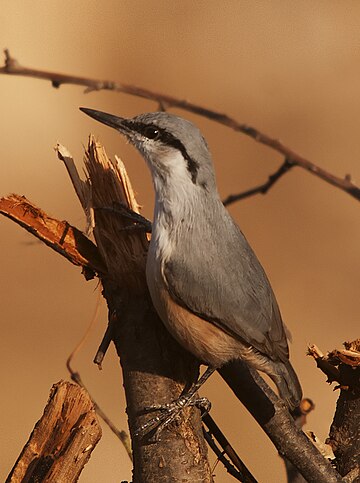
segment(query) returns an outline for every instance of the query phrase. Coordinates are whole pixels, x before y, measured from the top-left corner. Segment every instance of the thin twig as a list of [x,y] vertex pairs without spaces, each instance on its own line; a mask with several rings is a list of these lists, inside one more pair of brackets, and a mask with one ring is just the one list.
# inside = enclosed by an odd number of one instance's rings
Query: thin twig
[[309,160],[298,154],[278,140],[271,137],[255,128],[244,123],[239,122],[225,114],[217,112],[187,101],[131,85],[107,80],[101,80],[68,75],[24,67],[15,59],[10,54],[9,50],[5,48],[5,63],[3,67],[0,67],[0,74],[23,76],[42,79],[51,81],[52,85],[57,88],[64,84],[80,85],[87,88],[85,92],[90,92],[96,90],[109,90],[128,94],[154,101],[164,109],[171,107],[179,108],[202,116],[224,125],[234,130],[245,134],[261,144],[265,145],[284,156],[292,165],[300,167],[330,184],[340,189],[356,199],[360,201],[360,188],[351,181],[351,177],[347,175],[343,178],[338,177],[321,168]]
[[212,469],[212,473],[214,473],[214,469],[216,466],[219,460],[223,465],[229,474],[237,480],[241,482],[243,481],[241,473],[230,463],[224,455],[224,452],[219,449],[217,445],[210,432],[206,430],[203,425],[203,434],[206,441],[208,445],[213,451],[218,458],[213,468]]
[[91,321],[86,331],[81,339],[69,356],[66,362],[66,366],[70,374],[72,380],[85,390],[86,390],[94,406],[96,412],[103,420],[122,443],[131,461],[132,461],[132,453],[130,439],[128,433],[123,430],[119,430],[99,406],[91,395],[83,382],[79,373],[72,368],[72,363],[73,359],[83,345],[97,319],[100,305],[101,292],[99,289],[95,310]]
[[[212,417],[208,414],[204,414],[202,418],[203,424],[208,428],[207,432],[204,426],[203,430],[204,436],[207,442],[218,458],[222,463],[228,472],[230,474],[243,483],[257,483],[257,481],[237,454],[225,436],[217,425]],[[222,450],[220,450],[214,440],[219,444]],[[229,460],[225,457],[229,457]]]
[[114,335],[115,326],[118,321],[116,313],[112,313],[109,317],[109,322],[106,330],[102,340],[94,358],[93,362],[97,365],[99,369],[102,369],[102,363],[109,346],[113,339]]
[[[96,412],[103,420],[122,443],[131,461],[133,460],[132,455],[131,445],[129,436],[127,432],[123,430],[119,430],[112,422],[103,411],[96,402],[89,394],[89,395],[94,406]],[[72,380],[89,393],[88,389],[86,387],[81,378],[79,372],[72,370],[71,366],[67,364],[70,374]]]
[[266,194],[273,185],[295,165],[287,159],[286,159],[276,172],[269,176],[268,180],[263,184],[241,193],[233,195],[229,195],[224,201],[223,199],[223,204],[226,206],[232,203],[249,197],[258,194]]
[[101,290],[97,289],[97,298],[95,306],[95,310],[92,318],[85,332],[68,357],[66,362],[66,366],[71,376],[74,372],[71,366],[71,364],[74,358],[84,345],[96,321],[98,317],[99,310],[101,297]]

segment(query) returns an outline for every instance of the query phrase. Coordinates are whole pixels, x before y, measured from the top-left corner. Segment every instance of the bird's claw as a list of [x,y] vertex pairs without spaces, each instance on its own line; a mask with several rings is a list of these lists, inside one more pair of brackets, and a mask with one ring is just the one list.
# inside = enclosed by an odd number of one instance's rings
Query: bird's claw
[[146,422],[134,431],[134,436],[138,438],[143,438],[153,432],[152,436],[147,439],[151,442],[156,442],[160,441],[160,435],[163,430],[178,417],[180,412],[186,407],[195,406],[202,410],[202,416],[210,411],[211,407],[211,403],[206,397],[196,398],[192,397],[188,398],[182,395],[179,399],[173,402],[161,405],[159,404],[144,407],[144,412],[160,411],[160,414]]
[[152,229],[152,225],[151,221],[147,219],[138,213],[134,211],[123,203],[118,202],[114,202],[113,206],[109,207],[100,207],[96,209],[103,211],[107,211],[124,217],[129,220],[133,222],[133,225],[126,226],[121,229],[125,231],[136,229],[140,229],[144,230],[148,233],[151,233]]

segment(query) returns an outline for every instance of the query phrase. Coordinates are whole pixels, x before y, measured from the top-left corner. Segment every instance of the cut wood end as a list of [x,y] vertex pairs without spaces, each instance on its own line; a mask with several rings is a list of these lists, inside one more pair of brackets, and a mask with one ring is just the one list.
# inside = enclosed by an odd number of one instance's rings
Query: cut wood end
[[356,339],[356,340],[349,342],[344,342],[343,344],[346,350],[349,350],[354,351],[360,354],[360,339]]
[[345,350],[340,350],[338,351],[336,350],[331,353],[334,356],[338,357],[339,360],[344,364],[354,367],[360,367],[360,352],[356,351],[354,351],[343,349]]
[[318,347],[314,344],[309,344],[308,347],[307,355],[312,356],[315,360],[324,357],[324,355]]
[[90,231],[88,227],[91,227],[91,219],[90,210],[89,206],[91,205],[91,192],[89,184],[87,180],[82,180],[77,170],[75,162],[71,154],[67,148],[58,142],[54,149],[57,154],[58,158],[64,163],[78,198],[85,213],[87,218],[88,232]]
[[67,148],[60,143],[58,141],[57,143],[54,148],[54,149],[58,156],[60,160],[64,161],[64,158],[69,158],[73,159],[73,157]]

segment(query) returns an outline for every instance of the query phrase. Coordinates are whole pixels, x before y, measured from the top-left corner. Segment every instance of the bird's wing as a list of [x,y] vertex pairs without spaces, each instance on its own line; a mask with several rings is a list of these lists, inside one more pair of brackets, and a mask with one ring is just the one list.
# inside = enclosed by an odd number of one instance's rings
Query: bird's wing
[[[286,361],[288,357],[288,348],[286,335],[277,302],[267,277],[260,263],[242,233],[229,216],[226,227],[227,233],[223,239],[215,239],[208,235],[206,239],[196,236],[189,236],[183,247],[182,256],[175,252],[169,261],[164,264],[163,273],[170,294],[175,301],[198,316],[213,323],[226,332],[254,347],[271,358]],[[202,240],[201,246],[192,246],[193,239]]]

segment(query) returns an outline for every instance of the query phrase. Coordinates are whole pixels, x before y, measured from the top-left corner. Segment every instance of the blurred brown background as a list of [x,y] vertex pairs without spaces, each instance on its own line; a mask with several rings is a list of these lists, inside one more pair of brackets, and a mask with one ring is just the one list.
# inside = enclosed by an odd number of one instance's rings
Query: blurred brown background
[[[123,81],[189,100],[237,118],[279,139],[332,173],[360,178],[360,4],[356,1],[205,1],[63,0],[26,2],[19,0],[1,0],[0,48],[7,48],[24,65],[77,75]],[[325,440],[331,422],[337,397],[305,352],[309,341],[327,351],[358,337],[360,206],[354,199],[299,169],[294,169],[266,196],[260,196],[232,205],[230,209],[258,254],[272,282],[285,319],[294,336],[290,355],[301,379],[305,395],[317,403],[307,426]],[[96,282],[86,282],[77,269],[7,219],[0,218],[1,301],[1,395],[0,478],[5,478],[42,411],[52,384],[67,375],[65,359],[88,326],[96,304]],[[155,103],[108,91],[85,95],[80,87],[66,85],[57,90],[40,80],[0,75],[1,122],[0,165],[0,194],[22,193],[53,216],[65,219],[83,229],[86,223],[63,166],[57,159],[52,148],[58,140],[68,147],[81,166],[82,147],[91,131],[100,138],[111,157],[116,153],[125,160],[145,215],[151,218],[153,197],[149,174],[140,156],[114,131],[91,120],[77,110],[82,105],[126,116],[157,109]],[[250,139],[207,120],[179,111],[176,112],[198,123],[210,144],[216,168],[219,189],[223,197],[261,183],[282,163],[280,156]],[[260,483],[284,482],[284,469],[275,449],[218,377],[214,376],[201,392],[213,401],[212,413]],[[120,428],[126,428],[125,406],[120,369],[113,348],[108,352],[102,373],[91,363],[106,325],[106,308],[102,305],[100,317],[87,345],[74,363],[97,401]],[[120,443],[105,426],[104,436],[81,477],[83,483],[130,481],[132,467]],[[218,464],[214,471],[218,483],[233,481]]]

